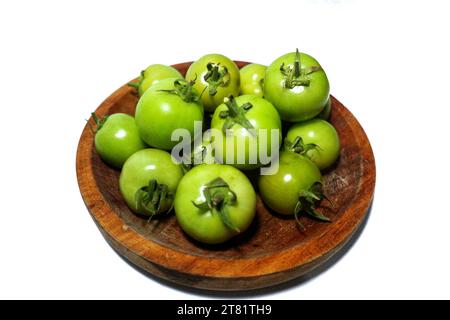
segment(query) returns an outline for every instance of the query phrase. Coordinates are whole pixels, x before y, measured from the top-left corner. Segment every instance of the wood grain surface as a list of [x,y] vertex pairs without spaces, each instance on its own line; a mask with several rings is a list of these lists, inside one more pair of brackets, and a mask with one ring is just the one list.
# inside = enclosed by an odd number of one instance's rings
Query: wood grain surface
[[[303,231],[298,228],[294,219],[279,216],[267,209],[258,197],[257,214],[252,226],[241,236],[219,246],[207,246],[193,241],[180,229],[173,214],[161,219],[155,219],[150,222],[133,214],[126,205],[119,191],[118,180],[120,172],[109,167],[101,161],[94,148],[94,135],[87,124],[81,135],[77,152],[76,166],[79,188],[87,208],[102,234],[111,246],[121,255],[140,268],[158,277],[189,287],[214,290],[246,290],[268,287],[299,277],[319,266],[340,249],[358,228],[364,218],[373,198],[375,183],[375,162],[369,140],[355,117],[336,99],[332,97],[332,113],[330,121],[338,131],[341,142],[341,153],[337,164],[324,174],[325,191],[335,206],[324,203],[320,210],[332,219],[332,223],[323,223],[307,218],[300,218],[307,230]],[[138,98],[133,93],[133,89],[125,84],[104,101],[96,111],[98,116],[121,112],[133,115]],[[191,63],[173,65],[184,75]],[[248,63],[236,61],[240,68]]]

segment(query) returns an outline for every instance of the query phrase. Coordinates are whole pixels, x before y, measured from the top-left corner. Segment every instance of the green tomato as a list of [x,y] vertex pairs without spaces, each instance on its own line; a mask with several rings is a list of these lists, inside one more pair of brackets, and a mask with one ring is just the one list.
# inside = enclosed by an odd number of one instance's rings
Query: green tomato
[[101,120],[93,113],[92,116],[97,126],[97,130],[95,136],[95,147],[102,160],[104,161],[109,165],[120,169],[128,158],[137,151],[145,148],[146,146],[139,135],[135,120],[132,116],[122,113],[118,113],[108,116]]
[[[203,121],[203,108],[199,102],[199,96],[197,91],[193,88],[191,83],[188,83],[184,80],[175,80],[169,89],[159,90],[155,90],[151,88],[145,92],[138,102],[135,115],[137,127],[142,138],[149,145],[160,149],[169,150],[173,148],[179,141],[171,141],[171,137],[174,130],[179,129],[184,129],[188,130],[192,140],[194,136],[195,121]],[[167,85],[167,81],[161,83],[161,87]],[[158,86],[158,83],[153,86]]]
[[274,175],[260,175],[258,182],[259,192],[265,204],[273,210],[284,215],[294,215],[301,226],[302,226],[298,219],[298,215],[303,212],[325,222],[330,220],[315,210],[316,201],[324,199],[325,197],[322,192],[321,175],[320,171],[314,163],[306,157],[291,152],[281,151],[279,161],[279,170]]
[[334,127],[327,121],[319,119],[313,119],[305,122],[294,124],[288,131],[285,141],[285,147],[290,150],[304,155],[311,159],[316,164],[321,171],[333,165],[339,156],[340,150],[340,142],[338,134]]
[[186,80],[195,82],[194,86],[198,92],[202,93],[201,98],[203,106],[207,112],[213,112],[217,106],[224,102],[222,100],[230,95],[238,96],[239,92],[239,88],[240,78],[239,69],[233,61],[223,55],[217,54],[208,54],[193,63],[189,68],[186,74]]
[[137,88],[140,96],[142,96],[147,89],[153,85],[164,79],[171,78],[184,78],[179,71],[171,66],[164,65],[160,64],[151,65],[141,72],[138,82],[129,84],[132,86]]
[[262,98],[264,93],[263,90],[265,73],[267,68],[266,66],[259,64],[248,64],[240,70],[240,94],[243,95],[249,94],[258,96]]
[[264,92],[264,97],[268,100],[272,102],[279,112],[281,119],[290,122],[296,122],[308,120],[318,115],[324,107],[329,97],[329,93],[330,89],[327,77],[320,65],[314,58],[304,53],[297,53],[289,53],[282,56],[275,60],[267,69],[265,77]]
[[318,119],[320,119],[328,121],[330,117],[332,108],[331,98],[329,98],[324,108],[316,117]]
[[231,166],[215,164],[203,164],[195,167],[187,173],[180,182],[176,195],[174,204],[177,220],[182,229],[190,236],[198,241],[209,244],[216,244],[221,243],[245,231],[250,225],[255,215],[256,203],[256,195],[251,183],[243,173]]
[[174,89],[174,85],[175,81],[179,80],[179,81],[183,82],[183,79],[181,78],[166,78],[168,79],[163,79],[157,82],[148,88],[146,91],[151,92],[165,91],[169,91]]
[[[278,151],[282,139],[281,128],[281,121],[275,107],[268,101],[260,97],[252,95],[245,95],[235,98],[231,97],[226,102],[218,107],[214,113],[211,124],[211,128],[222,134],[217,137],[213,135],[213,141],[215,156],[218,162],[232,165],[243,170],[249,170],[257,168],[269,162],[261,159],[261,153],[267,155],[268,158],[272,158],[273,152]],[[272,144],[276,147],[274,151]],[[276,141],[272,140],[274,136]]]
[[170,211],[173,205],[176,190],[179,182],[183,176],[183,172],[181,166],[175,163],[168,152],[156,149],[145,149],[137,152],[130,157],[125,163],[122,170],[119,181],[120,190],[127,204],[134,213],[149,216]]

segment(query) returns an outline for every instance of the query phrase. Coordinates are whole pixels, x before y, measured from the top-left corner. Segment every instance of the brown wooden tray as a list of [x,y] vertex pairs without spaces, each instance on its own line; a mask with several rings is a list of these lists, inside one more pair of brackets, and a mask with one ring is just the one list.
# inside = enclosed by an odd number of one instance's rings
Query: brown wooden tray
[[[78,146],[76,163],[79,188],[85,203],[93,219],[109,244],[121,255],[138,267],[158,277],[189,287],[214,290],[247,290],[267,287],[293,279],[309,272],[320,265],[342,248],[359,227],[364,218],[373,198],[375,183],[375,161],[369,141],[361,126],[349,110],[333,97],[331,122],[339,133],[342,148],[338,163],[324,175],[325,191],[336,207],[326,206],[322,212],[332,219],[332,223],[322,223],[306,218],[301,219],[307,231],[300,231],[294,219],[290,219],[271,213],[258,198],[255,222],[242,236],[220,246],[205,246],[191,240],[179,227],[173,214],[163,219],[155,219],[149,223],[131,212],[123,200],[118,187],[119,171],[109,167],[102,162],[95,150],[93,134],[88,125],[84,128]],[[133,115],[137,99],[130,87],[125,84],[104,101],[95,112],[100,116],[120,112],[124,112]],[[184,75],[191,62],[173,65]],[[236,61],[240,68],[248,63]]]

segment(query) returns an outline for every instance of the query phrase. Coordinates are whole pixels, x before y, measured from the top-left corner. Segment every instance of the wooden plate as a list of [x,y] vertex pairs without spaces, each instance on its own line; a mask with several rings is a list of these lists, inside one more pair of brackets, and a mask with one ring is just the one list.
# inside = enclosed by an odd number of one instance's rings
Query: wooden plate
[[[371,147],[367,137],[357,120],[340,102],[333,97],[331,123],[337,128],[342,146],[339,162],[324,177],[325,193],[334,201],[335,207],[325,206],[322,212],[332,219],[332,223],[322,223],[306,218],[301,218],[306,230],[301,232],[293,219],[284,218],[271,213],[258,198],[256,219],[247,232],[226,244],[212,247],[199,244],[187,237],[179,227],[173,214],[163,219],[155,219],[149,223],[144,219],[138,217],[129,210],[121,196],[118,186],[119,171],[112,169],[102,162],[94,148],[94,135],[87,124],[83,131],[77,149],[77,175],[80,192],[93,219],[109,244],[121,255],[140,268],[158,277],[189,287],[216,290],[246,290],[267,287],[287,281],[305,274],[323,263],[340,249],[357,229],[365,216],[373,197],[375,182],[375,163]],[[133,115],[137,99],[130,87],[125,84],[104,101],[95,112],[100,116],[120,112],[124,112]],[[191,63],[173,65],[184,74]],[[242,67],[248,63],[237,61],[238,66]]]

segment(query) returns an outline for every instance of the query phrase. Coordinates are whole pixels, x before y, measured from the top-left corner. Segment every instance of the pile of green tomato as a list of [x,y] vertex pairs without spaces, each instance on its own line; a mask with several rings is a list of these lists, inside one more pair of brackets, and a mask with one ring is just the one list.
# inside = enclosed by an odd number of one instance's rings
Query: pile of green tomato
[[[179,224],[186,234],[200,242],[210,244],[222,243],[243,232],[251,225],[256,209],[256,192],[245,172],[259,168],[263,165],[258,157],[257,163],[250,163],[249,140],[255,141],[259,149],[264,142],[270,154],[277,155],[278,169],[273,175],[258,175],[255,184],[264,203],[276,213],[294,216],[300,226],[299,215],[304,214],[321,221],[331,221],[315,209],[325,197],[322,191],[322,171],[332,166],[339,157],[340,149],[339,137],[334,127],[327,121],[331,111],[330,91],[328,79],[320,64],[312,56],[296,51],[280,56],[268,67],[258,64],[250,64],[240,69],[231,59],[219,54],[208,54],[191,64],[184,78],[174,67],[158,64],[152,65],[143,71],[138,81],[130,84],[139,96],[134,117],[121,113],[111,114],[102,119],[92,114],[96,124],[95,147],[101,158],[109,165],[121,170],[119,185],[121,194],[130,209],[138,215],[148,219],[174,211]],[[172,132],[179,127],[188,130],[193,138],[195,121],[202,121],[204,130],[214,128],[223,132],[222,145],[215,149],[214,153],[208,152],[211,141],[206,139],[193,154],[200,152],[203,163],[194,166],[175,162],[170,152],[178,142],[171,139]],[[271,150],[270,139],[261,142],[249,129],[279,129],[278,144],[281,150]],[[244,162],[238,161],[236,151],[234,161],[224,163],[225,154],[237,150],[230,150],[231,140],[244,142]]]

